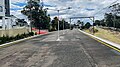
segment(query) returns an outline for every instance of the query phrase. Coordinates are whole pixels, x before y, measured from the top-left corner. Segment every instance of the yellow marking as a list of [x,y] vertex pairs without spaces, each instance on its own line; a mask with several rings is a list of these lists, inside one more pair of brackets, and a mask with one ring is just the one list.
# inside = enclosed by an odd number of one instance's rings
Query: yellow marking
[[[101,43],[106,46],[108,46],[108,47],[117,51],[120,52],[120,49],[118,49],[102,41],[98,39],[86,34],[88,36]],[[80,31],[80,30],[79,29],[79,31]]]
[[119,52],[120,52],[120,49],[118,49],[104,42],[103,42],[100,40],[94,39],[96,40],[104,45],[108,46],[108,47],[113,49]]

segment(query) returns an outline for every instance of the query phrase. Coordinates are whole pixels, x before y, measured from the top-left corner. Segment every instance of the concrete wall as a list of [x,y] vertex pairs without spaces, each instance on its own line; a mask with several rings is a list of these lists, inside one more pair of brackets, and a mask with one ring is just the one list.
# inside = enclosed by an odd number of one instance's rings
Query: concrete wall
[[0,37],[4,35],[7,36],[5,35],[12,36],[16,36],[18,34],[28,33],[29,31],[29,29],[27,28],[21,28],[19,29],[10,29],[4,30],[0,30]]

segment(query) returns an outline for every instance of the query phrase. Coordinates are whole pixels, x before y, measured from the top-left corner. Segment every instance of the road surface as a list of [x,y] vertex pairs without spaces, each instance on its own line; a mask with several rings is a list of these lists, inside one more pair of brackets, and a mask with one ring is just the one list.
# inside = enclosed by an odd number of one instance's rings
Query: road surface
[[86,35],[80,32],[76,29],[72,29],[74,30],[68,30],[60,31],[60,37],[61,41],[56,41],[57,39],[57,32],[53,32],[48,35],[42,36],[37,37],[20,43],[4,48],[1,48],[0,51],[0,67],[120,67],[120,53],[100,43]]

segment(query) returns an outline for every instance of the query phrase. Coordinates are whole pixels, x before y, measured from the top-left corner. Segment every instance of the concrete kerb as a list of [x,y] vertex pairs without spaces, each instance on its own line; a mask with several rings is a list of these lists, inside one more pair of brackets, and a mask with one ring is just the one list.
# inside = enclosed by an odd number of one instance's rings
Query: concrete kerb
[[96,39],[106,43],[109,44],[109,45],[114,47],[120,50],[120,44],[117,44],[109,41],[95,36],[91,34],[85,32],[81,30],[78,30],[83,33]]

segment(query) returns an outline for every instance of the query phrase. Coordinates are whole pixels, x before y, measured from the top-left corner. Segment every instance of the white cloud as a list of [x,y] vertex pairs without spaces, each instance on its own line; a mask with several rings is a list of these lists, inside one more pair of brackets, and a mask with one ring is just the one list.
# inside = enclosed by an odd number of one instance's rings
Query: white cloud
[[11,3],[21,2],[24,3],[22,2],[27,2],[27,0],[10,0]]
[[[59,11],[62,13],[67,13],[63,15],[59,15],[63,18],[66,17],[64,18],[75,16],[92,16],[97,12],[101,10],[103,8],[109,5],[113,2],[117,0],[98,0],[100,1],[96,0],[43,0],[44,2],[45,3],[50,5],[54,5],[54,7],[47,7],[50,9],[63,9],[68,7],[72,7],[73,8],[69,10]],[[24,16],[19,12],[21,11],[13,11],[12,9],[11,14],[13,14],[22,18],[23,17],[24,19]],[[98,14],[96,17],[96,19],[102,19],[104,15],[104,12],[107,10],[104,10],[99,13]],[[50,11],[49,9],[48,13],[52,15],[52,17],[57,16],[57,11]],[[22,3],[27,1],[25,0],[11,0],[11,3],[23,2]],[[11,8],[24,8],[22,7],[18,6],[11,4]],[[86,10],[86,8],[93,9],[95,9],[91,11],[87,10]],[[43,8],[48,8],[46,7],[45,7]],[[120,2],[119,0],[118,2]]]

